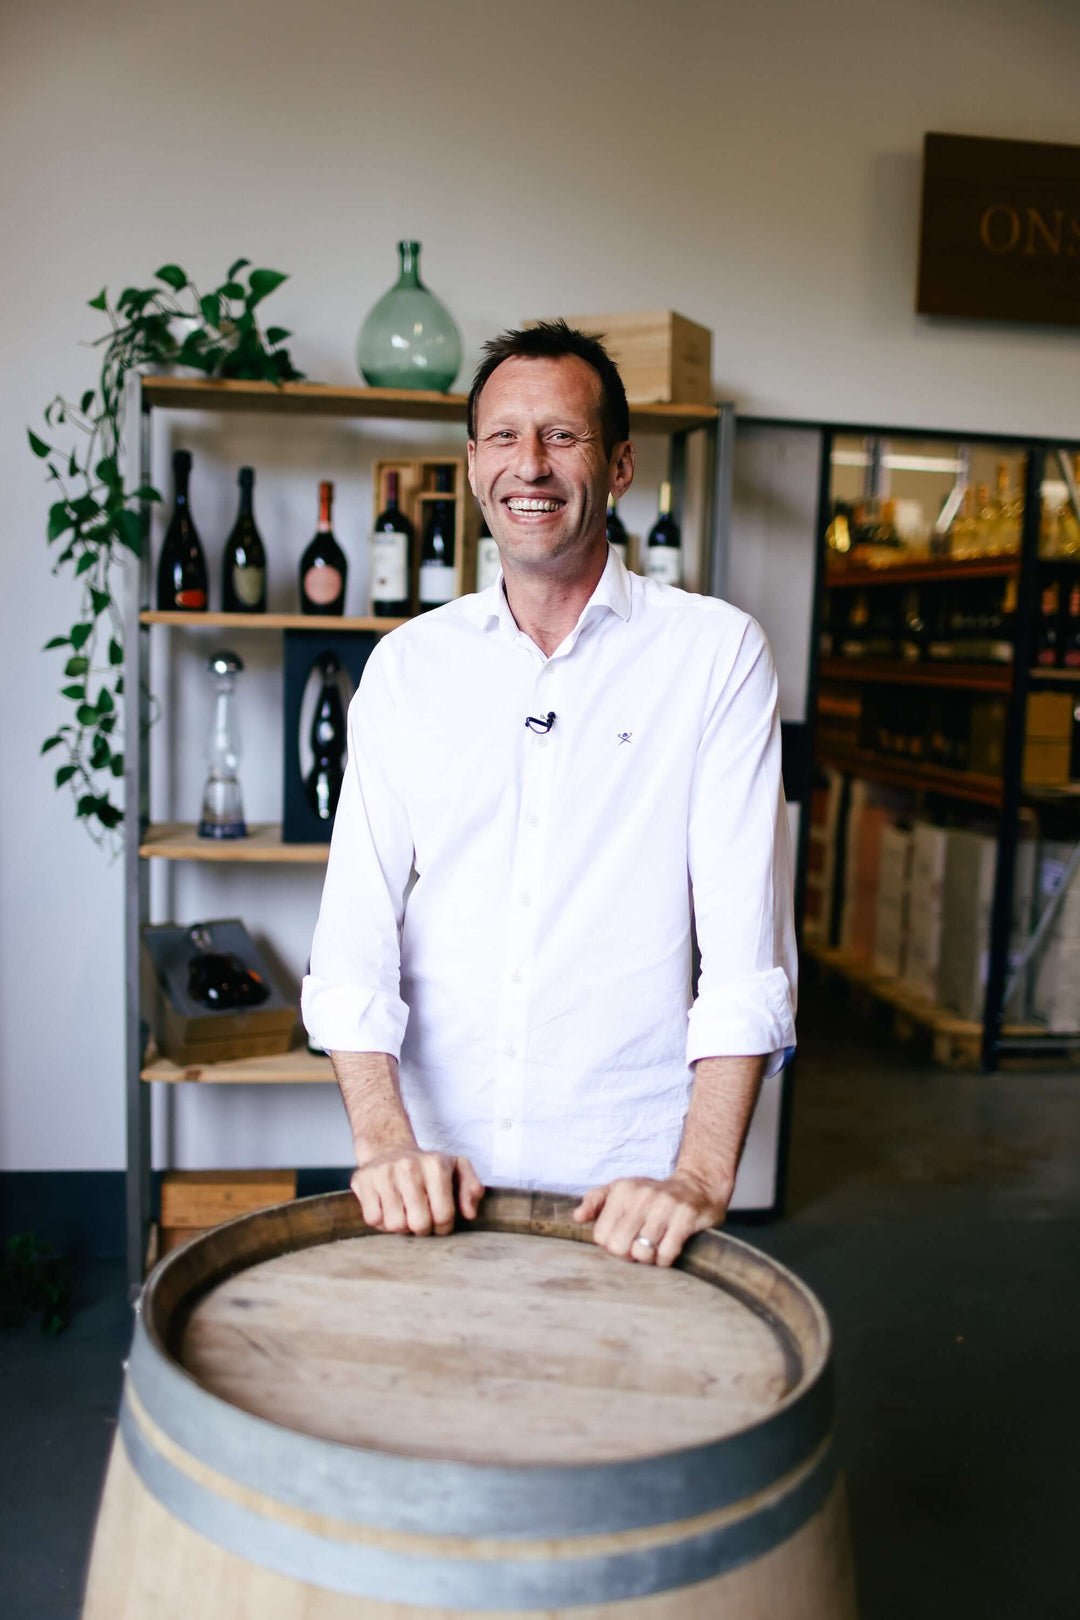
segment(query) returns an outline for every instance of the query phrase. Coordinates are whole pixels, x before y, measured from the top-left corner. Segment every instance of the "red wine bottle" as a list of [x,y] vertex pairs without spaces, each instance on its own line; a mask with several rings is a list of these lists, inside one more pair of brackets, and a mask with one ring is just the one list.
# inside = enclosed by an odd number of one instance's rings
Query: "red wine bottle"
[[682,552],[680,527],[671,513],[672,491],[670,482],[664,481],[661,486],[659,515],[647,537],[645,571],[648,577],[662,584],[680,587],[682,576]]
[[333,484],[327,481],[320,483],[320,514],[317,532],[303,553],[299,570],[301,611],[307,615],[340,616],[344,612],[348,559],[332,533],[331,516]]
[[[419,583],[419,608],[425,611],[450,601],[455,596],[456,580],[454,561],[455,529],[455,502],[451,499],[437,499],[432,504],[423,535],[420,558]],[[449,495],[452,489],[453,469],[444,466],[436,469],[436,493]]]
[[373,615],[380,617],[405,617],[410,612],[410,583],[413,559],[414,533],[412,524],[399,508],[399,474],[391,470],[386,477],[386,506],[374,522],[371,557],[372,577],[371,597]]
[[1061,666],[1070,670],[1080,670],[1080,579],[1074,579],[1069,586],[1064,612],[1061,639]]
[[225,612],[261,613],[266,611],[266,593],[267,575],[265,550],[254,520],[253,509],[254,469],[244,466],[239,472],[240,502],[237,518],[226,545],[223,560],[223,608]]
[[1039,619],[1036,626],[1035,649],[1035,664],[1041,668],[1053,668],[1058,664],[1060,643],[1058,621],[1060,602],[1058,581],[1053,580],[1044,585],[1041,595]]
[[192,464],[191,452],[177,449],[172,458],[175,489],[174,511],[167,531],[159,560],[157,584],[158,609],[162,611],[206,611],[208,607],[208,577],[205,557],[189,509],[189,481]]
[[606,532],[607,540],[618,554],[625,567],[629,565],[628,537],[626,529],[618,515],[614,497],[609,495],[607,509]]

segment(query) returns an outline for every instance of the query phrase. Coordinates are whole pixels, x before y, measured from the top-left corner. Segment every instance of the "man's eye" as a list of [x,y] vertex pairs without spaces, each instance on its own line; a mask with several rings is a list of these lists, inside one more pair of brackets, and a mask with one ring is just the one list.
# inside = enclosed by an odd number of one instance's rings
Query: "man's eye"
[[565,430],[556,430],[549,436],[553,439],[565,442],[571,440],[573,435]]

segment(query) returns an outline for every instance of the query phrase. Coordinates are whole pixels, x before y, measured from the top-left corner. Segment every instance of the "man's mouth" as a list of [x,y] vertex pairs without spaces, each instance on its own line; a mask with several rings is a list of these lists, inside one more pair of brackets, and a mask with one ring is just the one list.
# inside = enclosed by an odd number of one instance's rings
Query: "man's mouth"
[[555,513],[565,504],[560,500],[538,497],[531,498],[519,497],[509,497],[504,500],[503,504],[512,512],[518,515],[541,514]]

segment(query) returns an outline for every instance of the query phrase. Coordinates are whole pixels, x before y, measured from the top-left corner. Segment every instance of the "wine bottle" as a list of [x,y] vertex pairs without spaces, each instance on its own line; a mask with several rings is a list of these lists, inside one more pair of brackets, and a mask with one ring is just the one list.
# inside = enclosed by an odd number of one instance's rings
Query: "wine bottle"
[[1058,626],[1059,604],[1059,587],[1057,581],[1051,581],[1044,586],[1041,593],[1039,618],[1036,626],[1035,657],[1036,665],[1043,668],[1053,668],[1057,665],[1060,640]]
[[322,682],[310,730],[310,743],[313,755],[313,765],[305,780],[305,789],[311,809],[321,821],[331,821],[335,814],[343,782],[346,747],[346,723],[338,682],[341,666],[335,653],[329,649],[320,655],[317,665]]
[[399,508],[399,473],[390,470],[386,476],[386,506],[375,520],[372,537],[372,612],[377,617],[406,617],[410,610],[410,583],[412,571],[414,535],[412,524]]
[[662,584],[677,586],[681,585],[682,565],[681,533],[677,523],[671,514],[672,491],[670,482],[664,481],[661,485],[659,515],[647,538],[645,571],[648,577]]
[[167,531],[159,560],[157,587],[158,608],[162,611],[206,611],[208,607],[208,577],[205,557],[191,515],[189,504],[189,482],[192,463],[191,452],[177,449],[172,458],[175,490],[174,511]]
[[476,588],[478,592],[486,590],[495,584],[499,576],[501,568],[501,560],[497,543],[491,535],[486,518],[481,512],[480,527],[477,543]]
[[345,554],[333,535],[331,524],[333,484],[327,481],[319,485],[320,512],[317,532],[303,553],[299,569],[301,611],[306,614],[330,616],[343,614],[348,566]]
[[223,561],[223,607],[226,612],[262,613],[266,611],[266,554],[253,516],[253,499],[254,469],[242,466],[239,473],[240,503],[236,521],[226,544]]
[[[436,499],[433,503],[425,526],[421,545],[419,579],[419,606],[421,611],[426,611],[450,601],[455,595],[456,583],[454,561],[455,535],[455,502],[451,499]],[[449,496],[452,490],[453,468],[443,466],[436,469],[436,494]]]
[[927,638],[927,629],[922,613],[921,595],[918,588],[910,588],[904,594],[902,605],[902,618],[899,642],[900,659],[910,662],[919,661],[924,657]]
[[624,566],[628,566],[628,537],[627,532],[617,512],[614,496],[609,495],[607,506],[606,533],[608,542],[615,550]]
[[1072,670],[1080,670],[1080,579],[1074,579],[1069,586],[1067,600],[1064,612],[1061,638],[1060,659],[1062,667]]

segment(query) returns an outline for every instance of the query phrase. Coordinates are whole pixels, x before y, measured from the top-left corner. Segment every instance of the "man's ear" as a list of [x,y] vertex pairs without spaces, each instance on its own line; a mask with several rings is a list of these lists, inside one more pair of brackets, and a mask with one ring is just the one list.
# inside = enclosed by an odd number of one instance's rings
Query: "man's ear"
[[474,496],[478,498],[475,480],[475,441],[469,440],[467,444],[467,475],[469,484]]
[[635,471],[635,450],[632,442],[628,440],[615,446],[611,460],[611,475],[610,492],[616,500],[620,499],[632,483]]

